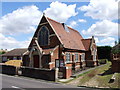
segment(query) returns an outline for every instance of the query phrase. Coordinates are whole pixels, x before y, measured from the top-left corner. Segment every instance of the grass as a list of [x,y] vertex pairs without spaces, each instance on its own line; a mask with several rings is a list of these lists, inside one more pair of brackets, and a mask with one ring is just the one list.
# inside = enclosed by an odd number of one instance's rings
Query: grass
[[[102,66],[103,67],[98,67],[94,69],[79,75],[78,77],[72,80],[67,82],[69,84],[70,82],[70,84],[75,82],[75,80],[79,80],[78,83],[76,83],[77,86],[81,86],[94,87],[109,88],[120,88],[120,73],[117,73],[116,76],[116,80],[114,82],[110,82],[111,77],[112,79],[113,74],[111,70],[111,62],[107,62],[107,64]],[[80,78],[81,77],[83,78]]]

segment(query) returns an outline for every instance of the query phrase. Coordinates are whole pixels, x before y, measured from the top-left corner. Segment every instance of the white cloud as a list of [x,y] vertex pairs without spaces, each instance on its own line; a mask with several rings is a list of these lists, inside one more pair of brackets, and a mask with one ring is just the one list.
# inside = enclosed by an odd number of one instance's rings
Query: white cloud
[[78,8],[79,10],[84,11],[85,11],[85,15],[84,13],[85,16],[89,16],[93,18],[93,19],[97,19],[104,20],[104,19],[113,20],[118,18],[118,1],[116,0],[90,0],[90,3],[86,6],[87,5]]
[[82,23],[88,22],[84,19],[79,19],[78,22],[84,22]]
[[[23,34],[21,33],[27,34],[32,32],[32,33],[36,30],[35,26],[38,25],[40,18],[42,14],[42,12],[37,9],[39,8],[33,5],[31,6],[27,6],[20,8],[16,10],[11,13],[9,13],[4,16],[0,18],[0,29],[1,27],[0,32],[0,48],[6,49],[10,49],[8,50],[15,48],[27,48],[30,43],[30,39],[25,38],[25,40],[23,41],[18,41],[17,39],[13,38],[13,35],[16,35],[17,38],[17,35],[20,37],[18,34]],[[21,35],[21,37],[25,37],[23,36]]]
[[33,26],[38,25],[42,12],[37,9],[39,8],[33,5],[31,6],[27,6],[20,8],[16,10],[11,13],[9,13],[1,18],[0,21],[0,26],[1,30],[0,28],[0,33],[7,35],[14,35],[18,33],[28,33],[33,32],[35,31],[35,27]]
[[97,42],[98,46],[99,45],[112,46],[116,45],[114,44],[115,40],[115,38],[111,37],[106,37],[102,39]]
[[[0,46],[0,48],[7,49],[19,48],[23,48],[23,47],[27,48],[30,42],[30,39],[26,39],[26,37],[24,41],[18,41],[17,39],[13,38],[13,35],[16,35],[17,38],[18,33],[20,36],[23,32],[24,34],[24,35],[32,32],[32,33],[36,30],[36,26],[37,26],[41,18],[42,13],[37,6],[33,5],[31,6],[26,6],[13,11],[13,12],[7,14],[0,18],[0,43],[1,41]],[[76,4],[69,5],[62,3],[55,1],[57,2],[53,2],[50,4],[50,8],[48,8],[45,10],[43,11],[47,14],[45,15],[55,20],[62,22],[64,22],[69,18],[73,16],[77,15],[77,12],[75,12]],[[24,37],[23,35],[22,37]]]
[[69,26],[71,27],[75,27],[77,24],[77,22],[75,21],[71,21]]
[[7,49],[9,50],[15,48],[27,48],[30,42],[30,39],[23,41],[18,41],[14,38],[9,36],[10,37],[6,37],[0,33],[0,42],[3,42],[1,43],[0,44],[0,48]]
[[91,35],[97,36],[101,37],[99,36],[103,37],[110,36],[117,36],[118,34],[118,23],[115,23],[108,20],[102,20],[104,21],[95,22],[97,23],[90,25],[92,26],[87,29],[89,30],[82,30],[82,32],[84,35],[88,35],[93,36]]
[[47,16],[57,21],[62,22],[66,22],[68,18],[73,17],[71,16],[76,16],[77,14],[77,12],[75,12],[76,4],[68,5],[64,3],[61,3],[57,1],[56,2],[52,2],[50,5],[50,7],[45,10],[44,11],[46,15]]

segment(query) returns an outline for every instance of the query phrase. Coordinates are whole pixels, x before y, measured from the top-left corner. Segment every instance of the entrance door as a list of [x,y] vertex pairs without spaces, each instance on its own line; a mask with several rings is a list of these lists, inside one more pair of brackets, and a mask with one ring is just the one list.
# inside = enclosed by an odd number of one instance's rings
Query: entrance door
[[33,58],[34,62],[34,66],[35,68],[39,68],[39,55],[34,55]]

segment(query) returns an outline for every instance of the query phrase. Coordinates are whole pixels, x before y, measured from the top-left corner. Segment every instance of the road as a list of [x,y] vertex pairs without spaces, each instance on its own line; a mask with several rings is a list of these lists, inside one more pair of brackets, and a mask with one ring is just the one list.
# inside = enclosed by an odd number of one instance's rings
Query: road
[[[0,74],[0,75],[2,78],[2,86],[3,90],[6,90],[3,88],[13,88],[11,90],[15,89],[20,90],[27,90],[29,87],[29,89],[32,88],[78,88],[75,86],[68,85],[56,83],[55,82],[51,82],[40,80],[33,79],[24,77],[11,76],[5,75]],[[79,88],[79,90],[89,90],[91,89],[85,88]]]

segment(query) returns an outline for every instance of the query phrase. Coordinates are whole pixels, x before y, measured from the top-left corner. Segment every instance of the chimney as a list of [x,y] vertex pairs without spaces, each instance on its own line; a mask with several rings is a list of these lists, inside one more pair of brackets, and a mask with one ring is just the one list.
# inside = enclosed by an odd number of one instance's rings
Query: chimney
[[92,36],[92,39],[94,39],[94,36]]
[[64,23],[62,23],[64,29],[68,32],[69,32],[69,30],[66,24]]

